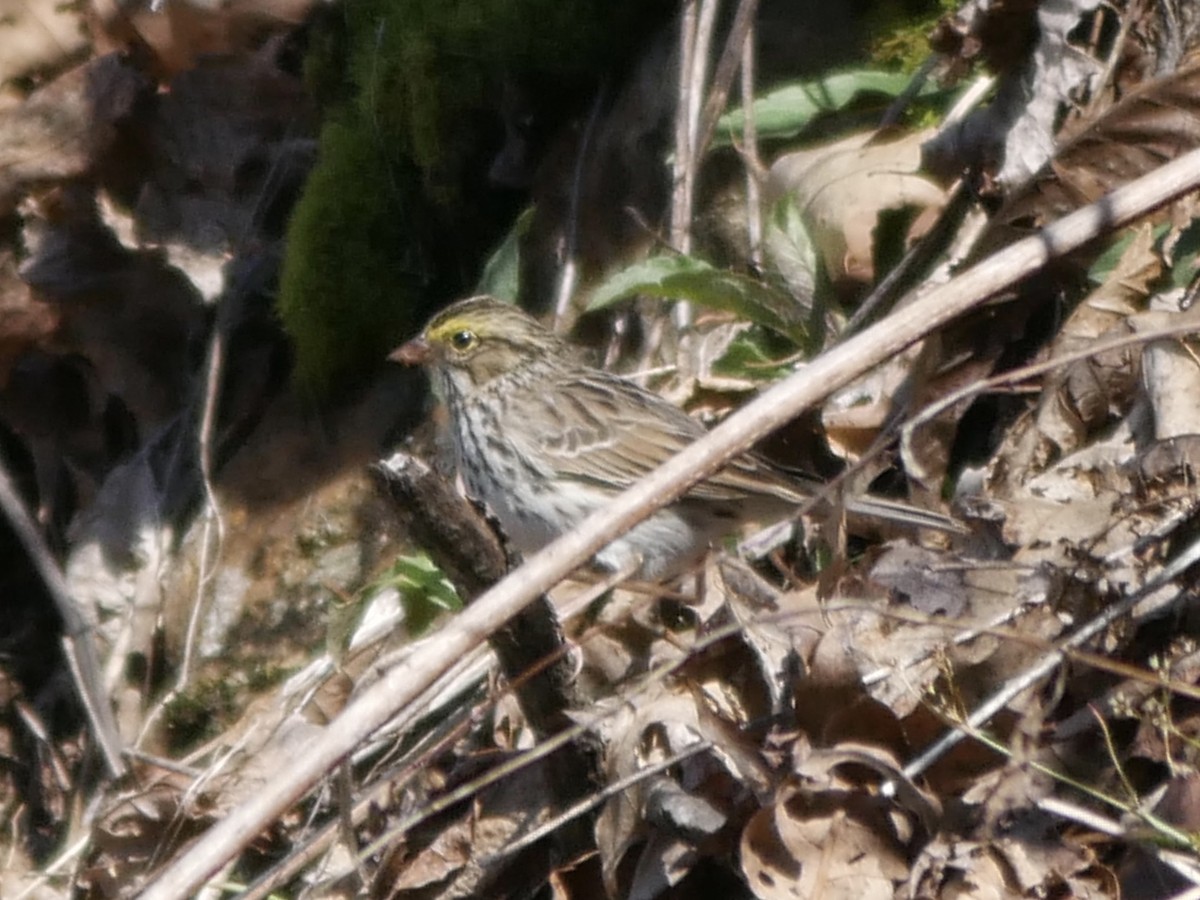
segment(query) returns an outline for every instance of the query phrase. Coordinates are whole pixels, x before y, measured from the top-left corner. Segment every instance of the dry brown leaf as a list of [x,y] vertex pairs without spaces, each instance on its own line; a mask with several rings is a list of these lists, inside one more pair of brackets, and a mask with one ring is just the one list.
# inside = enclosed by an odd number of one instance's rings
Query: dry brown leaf
[[[1027,764],[1017,758],[1009,758],[1006,763],[976,778],[961,794],[962,803],[974,808],[979,818],[981,833],[1002,834],[1013,821],[1021,821],[1023,829],[1053,828],[1056,822],[1047,814],[1034,811],[1039,801],[1053,794],[1056,786],[1054,778],[1043,771]],[[1014,751],[1019,756],[1023,751],[1019,746]]]
[[[1056,593],[1054,585],[1043,574],[1008,565],[980,566],[960,559],[955,552],[933,552],[897,542],[884,550],[870,576],[873,589],[891,592],[890,603],[854,601],[846,597],[829,601],[827,611],[828,628],[809,661],[810,677],[800,688],[808,692],[815,685],[857,686],[864,678],[869,694],[902,720],[928,699],[930,690],[948,673],[954,673],[955,689],[961,699],[981,695],[989,678],[1003,677],[1001,672],[984,667],[1005,643],[982,626],[990,622],[1028,629],[1030,634],[1055,635],[1060,625],[1023,620],[1027,610],[1044,606]],[[963,633],[974,634],[968,641],[956,640]],[[805,712],[811,725],[813,710]]]
[[905,897],[970,898],[994,898],[1001,900],[1063,896],[1086,900],[1121,896],[1112,873],[1098,864],[1092,851],[1059,841],[1032,835],[1029,839],[1004,838],[984,843],[951,840],[930,845],[915,863]]
[[[858,464],[864,454],[868,454],[875,446],[885,428],[890,427],[897,398],[903,390],[917,354],[913,349],[898,354],[890,360],[830,396],[820,408],[822,430],[831,452],[847,462]],[[871,472],[864,472],[861,481],[865,483],[870,481]]]
[[768,808],[758,811],[742,830],[739,857],[743,873],[753,894],[761,900],[797,900],[804,896],[800,891],[799,881],[802,873],[799,861],[794,858],[783,845],[776,830],[773,810]]
[[[680,760],[666,773],[653,774],[610,799],[602,811],[596,825],[596,838],[606,885],[611,894],[650,897],[666,886],[678,883],[705,854],[695,852],[704,847],[709,854],[732,813],[746,801],[751,790],[766,795],[774,779],[754,742],[740,732],[746,723],[725,722],[713,709],[712,696],[699,686],[684,694],[654,682],[633,695],[626,695],[618,712],[598,723],[608,748],[606,763],[610,782],[636,774],[648,766],[682,752],[704,740],[713,746]],[[631,870],[624,860],[636,847],[638,860]]]
[[922,835],[935,834],[941,824],[942,806],[936,797],[916,783],[904,771],[898,754],[881,746],[878,742],[858,743],[851,741],[839,741],[827,749],[812,749],[798,742],[794,773],[807,783],[822,787],[877,788],[885,784],[900,810],[915,817],[910,828],[893,819],[898,829],[909,833],[905,841],[920,837],[914,829],[919,826]]
[[813,624],[795,619],[803,606],[808,614],[820,613],[815,593],[792,592],[789,599],[790,612],[785,616],[783,593],[767,582],[743,561],[719,556],[706,571],[706,581],[726,598],[728,617],[738,625],[738,637],[753,658],[744,663],[755,677],[761,677],[772,713],[781,711],[790,696],[794,681],[801,676],[802,663],[809,655],[811,644],[819,638],[820,631]]
[[118,798],[99,817],[92,828],[90,853],[79,879],[82,889],[93,891],[89,896],[118,897],[135,897],[138,887],[147,879],[154,864],[168,858],[172,852],[212,822],[205,795],[189,791],[178,776],[168,776]]
[[523,766],[482,791],[452,821],[435,830],[424,845],[412,831],[388,851],[371,891],[371,896],[396,900],[408,897],[438,896],[447,897],[488,896],[488,884],[514,865],[520,872],[520,884],[539,884],[548,872],[540,874],[529,867],[543,864],[541,856],[536,862],[528,853],[509,858],[502,855],[508,845],[546,820],[551,815],[547,805],[554,796],[553,787],[546,779],[546,765]]
[[967,604],[968,580],[970,573],[966,567],[949,565],[944,555],[906,542],[896,542],[885,549],[872,568],[872,578],[889,589],[895,599],[918,612],[931,615],[939,614],[953,618],[961,616]]
[[1054,492],[1048,497],[1040,497],[1034,493],[1010,504],[1004,531],[1006,540],[1022,548],[1019,558],[1024,562],[1052,558],[1061,562],[1071,553],[1072,548],[1084,545],[1093,545],[1109,528],[1119,497],[1115,491],[1106,491],[1095,497],[1068,493],[1072,487],[1084,491],[1090,473],[1077,470],[1071,474],[1064,468],[1060,477],[1039,479],[1047,490]]
[[837,791],[809,794],[798,790],[789,797],[755,814],[743,831],[740,856],[747,881],[757,897],[772,900],[779,898],[844,898],[889,900],[908,872],[903,849],[886,814],[884,805],[866,795]]
[[1167,77],[1148,81],[1092,121],[1075,126],[1076,133],[1057,150],[1050,165],[1005,202],[989,223],[974,252],[977,259],[1142,175],[1200,144],[1200,63],[1195,63]]
[[[703,695],[707,707],[727,721],[742,724],[765,720],[777,711],[779,684],[772,684],[774,677],[759,666],[760,658],[754,651],[744,631],[739,627],[734,634],[707,647],[688,660],[681,672],[689,683]],[[707,620],[704,631],[713,632],[734,624],[732,611],[722,611]]]
[[[694,698],[687,694],[670,691],[660,683],[654,683],[638,696],[625,697],[617,713],[600,721],[600,733],[607,748],[606,766],[609,782],[633,775],[654,759],[680,751],[700,738],[700,722]],[[645,833],[643,814],[646,784],[641,783],[615,796],[605,804],[596,824],[596,837],[606,884],[611,893],[616,890],[618,870],[625,855]]]

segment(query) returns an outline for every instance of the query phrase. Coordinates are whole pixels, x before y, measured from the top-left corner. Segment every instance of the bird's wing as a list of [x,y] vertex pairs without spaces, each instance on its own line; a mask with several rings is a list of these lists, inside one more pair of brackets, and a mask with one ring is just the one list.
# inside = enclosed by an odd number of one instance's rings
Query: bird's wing
[[[617,494],[703,435],[706,429],[680,408],[624,379],[604,373],[591,373],[586,377],[566,376],[559,390],[523,393],[520,399],[510,396],[509,414],[522,417],[523,422],[543,421],[543,427],[534,433],[526,427],[510,429],[508,434],[523,454],[537,454],[550,460],[552,470]],[[710,502],[736,502],[766,497],[798,506],[822,491],[820,482],[780,469],[754,453],[745,453],[689,490],[685,497]],[[874,497],[846,498],[845,510],[858,515],[951,533],[964,533],[964,527],[953,518],[903,503]]]
[[[522,402],[510,405],[510,414],[529,417],[525,420],[546,423],[534,437],[526,428],[512,430],[531,443],[524,449],[550,457],[554,471],[620,492],[703,435],[705,427],[679,408],[620,377],[590,373],[588,377],[568,376],[568,382],[547,393],[530,395]],[[688,498],[710,501],[737,501],[752,497],[773,496],[786,501],[799,502],[805,495],[792,480],[758,457],[747,453],[688,491]]]

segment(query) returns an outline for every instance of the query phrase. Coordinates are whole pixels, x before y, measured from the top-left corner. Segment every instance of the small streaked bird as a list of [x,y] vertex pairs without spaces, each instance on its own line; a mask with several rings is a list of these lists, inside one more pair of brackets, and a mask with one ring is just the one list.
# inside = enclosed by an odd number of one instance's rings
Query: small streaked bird
[[[706,432],[701,424],[678,407],[629,380],[583,364],[574,348],[521,310],[485,295],[456,302],[433,317],[421,334],[392,352],[390,360],[429,368],[436,392],[447,406],[456,465],[469,493],[493,511],[513,545],[524,553],[534,552],[565,532]],[[741,522],[781,520],[813,496],[816,485],[779,469],[755,453],[745,453],[597,553],[596,564],[615,572],[631,567],[646,579],[670,577],[698,559],[714,540],[731,533]],[[846,503],[850,512],[920,526],[957,530],[949,518],[904,504],[861,497]]]

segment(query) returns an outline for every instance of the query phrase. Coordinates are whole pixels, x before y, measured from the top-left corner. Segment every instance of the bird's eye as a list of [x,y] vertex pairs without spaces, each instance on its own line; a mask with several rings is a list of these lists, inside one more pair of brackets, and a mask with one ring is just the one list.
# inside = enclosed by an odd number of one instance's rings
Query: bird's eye
[[478,339],[475,333],[469,330],[460,330],[451,335],[450,342],[454,349],[461,352],[471,349],[476,343]]

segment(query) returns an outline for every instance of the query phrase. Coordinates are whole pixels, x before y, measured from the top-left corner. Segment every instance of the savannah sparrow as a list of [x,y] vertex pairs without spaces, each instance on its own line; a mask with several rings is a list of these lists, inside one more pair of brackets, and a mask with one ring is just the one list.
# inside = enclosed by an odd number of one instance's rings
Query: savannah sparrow
[[[469,493],[493,511],[514,547],[532,553],[562,534],[704,433],[703,426],[682,410],[631,381],[584,364],[570,345],[516,307],[482,296],[459,301],[434,316],[420,335],[391,353],[390,359],[410,365],[428,365],[436,392],[448,407],[455,461]],[[749,452],[690,489],[684,497],[661,510],[600,551],[595,562],[614,571],[633,565],[644,578],[661,578],[678,572],[743,520],[781,518],[811,497],[814,487]],[[864,498],[847,505],[860,514],[926,524],[948,520],[902,504]]]

